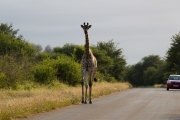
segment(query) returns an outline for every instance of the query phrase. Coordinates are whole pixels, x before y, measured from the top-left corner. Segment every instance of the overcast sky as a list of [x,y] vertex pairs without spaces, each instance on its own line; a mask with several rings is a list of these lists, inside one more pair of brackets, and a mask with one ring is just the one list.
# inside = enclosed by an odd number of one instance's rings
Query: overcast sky
[[20,29],[18,34],[22,34],[25,39],[32,43],[42,45],[42,47],[49,45],[53,48],[58,46],[62,47],[65,43],[71,43],[79,45],[85,45],[85,40],[84,33],[80,25],[84,22],[89,22],[92,26],[89,31],[90,44],[96,45],[99,41],[109,42],[108,41],[113,39],[114,43],[119,43],[118,47],[123,49],[123,53],[128,64],[135,64],[139,62],[143,57],[150,55],[158,55],[163,58],[166,54],[167,51],[170,46],[172,36],[179,33],[180,29],[180,0],[0,0],[0,23],[13,23],[13,29]]

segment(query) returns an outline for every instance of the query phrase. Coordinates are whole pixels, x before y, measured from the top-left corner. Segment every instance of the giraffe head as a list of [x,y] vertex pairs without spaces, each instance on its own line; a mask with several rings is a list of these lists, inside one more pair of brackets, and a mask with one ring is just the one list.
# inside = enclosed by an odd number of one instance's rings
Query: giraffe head
[[89,33],[88,32],[88,29],[91,28],[91,24],[90,26],[88,22],[86,25],[84,21],[84,24],[80,26],[83,28],[85,34]]

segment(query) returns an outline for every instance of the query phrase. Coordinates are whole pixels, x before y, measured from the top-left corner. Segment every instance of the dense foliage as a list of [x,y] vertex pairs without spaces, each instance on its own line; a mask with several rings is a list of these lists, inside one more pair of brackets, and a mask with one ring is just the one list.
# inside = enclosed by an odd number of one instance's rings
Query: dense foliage
[[48,84],[52,82],[52,81],[57,79],[58,80],[61,82],[68,83],[66,84],[72,85],[76,85],[80,83],[81,77],[81,73],[80,75],[81,69],[80,64],[79,64],[69,57],[68,57],[64,55],[58,55],[56,59],[51,59],[49,58],[45,59],[36,65],[33,72],[35,80],[36,81],[41,83]]
[[[35,56],[35,50],[34,46],[26,41],[21,37],[16,37],[17,30],[13,31],[12,26],[13,25],[7,26],[7,24],[1,24],[0,27],[0,88],[16,88],[17,84],[22,83],[30,78],[30,72],[33,65],[33,63]],[[5,30],[4,32],[2,31]]]
[[[99,70],[102,72],[104,72],[104,74],[109,74],[113,76],[113,77],[119,81],[123,80],[125,70],[126,62],[122,53],[122,49],[118,48],[118,44],[114,43],[113,40],[111,40],[107,42],[98,42],[97,46],[96,46],[99,51],[106,52],[103,56],[104,56],[104,59],[101,55],[98,60],[99,60],[100,65],[106,67],[102,69]],[[105,61],[105,64],[101,64],[101,59],[104,63]],[[104,66],[105,65],[107,66]]]
[[[104,75],[104,79],[108,81],[113,81],[118,80],[116,81],[121,81],[123,80],[126,63],[126,62],[122,53],[122,49],[118,49],[118,44],[113,42],[113,40],[111,40],[107,42],[98,42],[98,44],[97,45],[93,45],[92,44],[91,49],[98,61],[98,71]],[[81,60],[84,50],[84,46],[71,44],[66,44],[62,47],[55,47],[54,50],[55,53],[66,54],[66,55],[71,57],[80,64]]]
[[9,26],[7,23],[1,23],[0,28],[0,33],[3,33],[8,34],[13,38],[22,38],[22,35],[17,36],[17,34],[19,30],[20,29],[14,30],[12,22]]
[[145,86],[149,85],[160,84],[164,83],[165,80],[164,80],[165,66],[166,65],[164,60],[161,60],[159,56],[155,55],[150,55],[148,56],[143,58],[141,61],[134,65],[127,67],[127,69],[125,79],[126,79],[132,84],[135,86]]
[[167,61],[166,59],[167,63],[167,69],[169,73],[180,74],[180,32],[177,34],[173,35],[172,39],[171,37],[172,42],[170,47],[167,52],[167,57],[166,55]]
[[165,59],[160,59],[160,57],[156,55],[151,55],[143,58],[141,61],[134,65],[130,66],[128,66],[126,71],[125,78],[127,80],[132,84],[135,86],[144,86],[158,84],[165,84],[167,79],[170,74],[180,74],[180,37],[180,33],[173,35],[172,39],[171,37],[172,42],[166,54]]

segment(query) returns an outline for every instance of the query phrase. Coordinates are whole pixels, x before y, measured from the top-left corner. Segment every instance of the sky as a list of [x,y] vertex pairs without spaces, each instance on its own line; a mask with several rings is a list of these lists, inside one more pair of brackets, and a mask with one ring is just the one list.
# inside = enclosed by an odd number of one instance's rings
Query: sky
[[141,61],[143,57],[151,55],[159,55],[163,59],[165,56],[167,51],[170,47],[171,41],[172,36],[179,33],[180,29],[180,0],[0,0],[0,23],[12,23],[14,29],[19,29],[18,33],[22,35],[28,41],[35,44],[40,45],[44,48],[48,45],[52,47],[62,47],[65,43],[70,43],[78,45],[85,45],[85,38],[84,33],[80,25],[87,21],[92,26],[89,30],[90,45],[98,45],[96,44],[101,41],[106,42],[112,40],[119,45],[117,47],[122,49],[124,57],[128,65],[132,65],[137,63]]

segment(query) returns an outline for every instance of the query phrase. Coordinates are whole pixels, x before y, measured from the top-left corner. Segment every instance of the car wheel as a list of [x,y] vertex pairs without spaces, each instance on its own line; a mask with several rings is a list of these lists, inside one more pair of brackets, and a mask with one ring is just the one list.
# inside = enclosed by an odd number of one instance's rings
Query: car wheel
[[169,91],[169,88],[167,88],[167,91]]

